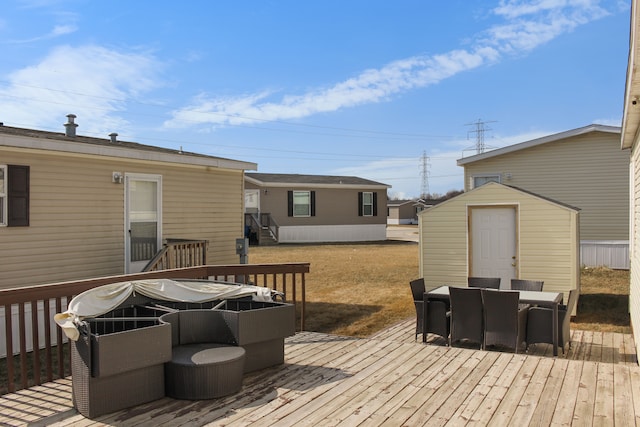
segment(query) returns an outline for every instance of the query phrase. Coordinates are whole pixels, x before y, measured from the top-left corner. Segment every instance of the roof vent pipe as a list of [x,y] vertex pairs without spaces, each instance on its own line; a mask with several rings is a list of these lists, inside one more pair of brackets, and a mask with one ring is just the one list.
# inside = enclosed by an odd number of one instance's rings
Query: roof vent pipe
[[111,139],[111,143],[117,143],[117,139],[118,133],[113,132],[109,134],[109,135]]
[[76,129],[79,125],[73,122],[76,117],[76,115],[72,114],[68,114],[66,117],[68,118],[68,122],[64,124],[65,128],[65,133],[67,137],[75,137],[76,135]]

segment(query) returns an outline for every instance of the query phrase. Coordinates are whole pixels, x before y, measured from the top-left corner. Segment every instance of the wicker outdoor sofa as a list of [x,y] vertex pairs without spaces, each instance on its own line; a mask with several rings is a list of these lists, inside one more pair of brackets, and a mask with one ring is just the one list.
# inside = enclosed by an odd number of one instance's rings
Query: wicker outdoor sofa
[[91,418],[168,396],[181,399],[210,399],[234,393],[240,390],[244,373],[284,363],[284,338],[295,333],[295,307],[291,304],[272,301],[256,301],[247,295],[233,296],[233,299],[214,299],[202,302],[168,301],[134,292],[115,308],[97,317],[73,319],[79,335],[72,342],[72,384],[73,404],[82,415]]

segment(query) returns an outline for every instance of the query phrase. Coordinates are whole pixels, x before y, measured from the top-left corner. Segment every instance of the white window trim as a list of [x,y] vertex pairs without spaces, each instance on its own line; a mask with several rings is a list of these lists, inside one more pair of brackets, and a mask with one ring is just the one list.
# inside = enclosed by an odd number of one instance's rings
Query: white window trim
[[[293,190],[293,199],[292,204],[293,202],[292,210],[293,208],[293,217],[311,217],[311,191],[307,190]],[[301,194],[299,193],[304,193],[307,195],[308,199],[308,214],[304,215],[298,214],[296,212],[296,194]]]
[[497,178],[497,182],[500,183],[502,182],[502,174],[498,173],[487,173],[483,174],[479,174],[473,175],[471,177],[471,189],[477,188],[475,185],[476,178]]
[[0,165],[0,169],[3,170],[4,183],[4,187],[0,189],[0,204],[2,204],[0,211],[0,227],[7,227],[8,207],[8,196],[7,191],[8,185],[8,169],[7,165]]
[[[362,192],[362,212],[363,216],[372,217],[373,215],[374,209],[373,192]],[[366,193],[370,195],[370,201],[369,203],[365,202],[365,197]],[[368,214],[366,213],[365,206],[370,206],[370,213]]]

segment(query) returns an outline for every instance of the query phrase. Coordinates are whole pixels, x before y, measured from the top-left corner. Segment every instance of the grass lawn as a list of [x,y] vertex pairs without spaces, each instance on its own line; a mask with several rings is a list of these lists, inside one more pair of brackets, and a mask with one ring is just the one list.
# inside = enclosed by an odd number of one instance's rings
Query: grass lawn
[[[418,244],[398,241],[388,241],[379,243],[355,244],[284,245],[266,247],[251,247],[249,251],[249,263],[311,262],[311,270],[306,279],[307,312],[306,329],[310,331],[353,336],[367,336],[407,318],[416,316],[408,281],[418,278]],[[629,281],[629,272],[598,268],[582,270],[581,281],[582,293],[579,300],[578,311],[572,326],[578,329],[630,333],[628,309]]]

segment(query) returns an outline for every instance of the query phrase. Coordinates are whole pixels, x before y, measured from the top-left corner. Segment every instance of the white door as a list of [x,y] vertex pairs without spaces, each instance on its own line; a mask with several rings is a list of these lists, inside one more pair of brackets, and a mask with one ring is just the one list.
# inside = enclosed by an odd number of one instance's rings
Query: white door
[[260,195],[260,189],[245,189],[245,213],[250,213],[255,214],[259,213],[260,201],[259,199]]
[[125,174],[125,270],[126,274],[140,272],[161,247],[161,175]]
[[477,207],[471,209],[471,260],[471,276],[486,277],[502,277],[501,288],[510,288],[510,279],[517,277],[516,215],[516,207]]

